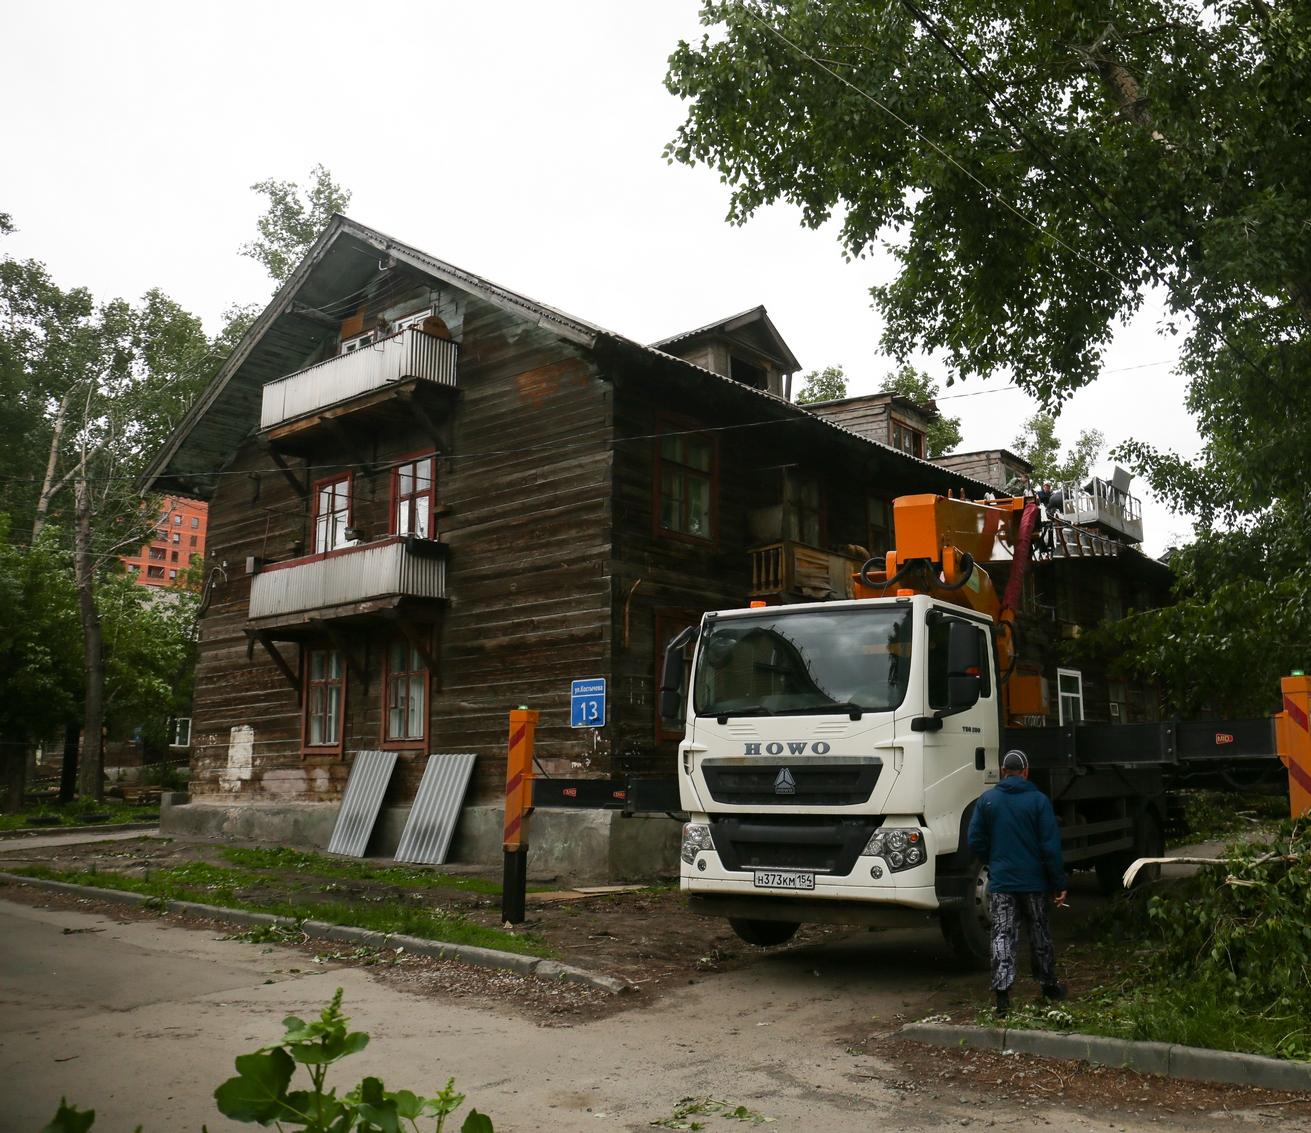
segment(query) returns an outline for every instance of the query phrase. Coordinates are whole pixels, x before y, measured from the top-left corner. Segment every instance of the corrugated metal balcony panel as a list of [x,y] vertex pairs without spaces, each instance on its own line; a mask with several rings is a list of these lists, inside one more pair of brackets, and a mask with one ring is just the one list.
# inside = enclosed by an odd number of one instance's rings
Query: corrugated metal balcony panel
[[1143,538],[1143,527],[1140,502],[1137,498],[1116,488],[1111,482],[1098,478],[1094,478],[1082,486],[1074,484],[1061,485],[1064,496],[1061,518],[1078,525],[1098,525],[1126,536],[1132,541],[1141,542]]
[[398,538],[267,568],[252,579],[249,616],[252,620],[342,606],[390,596],[438,599],[445,598],[445,559],[442,555],[431,556],[412,553],[404,539]]
[[331,359],[264,385],[260,427],[265,430],[403,380],[414,379],[452,387],[456,386],[458,346],[453,342],[427,334],[414,327],[353,352]]

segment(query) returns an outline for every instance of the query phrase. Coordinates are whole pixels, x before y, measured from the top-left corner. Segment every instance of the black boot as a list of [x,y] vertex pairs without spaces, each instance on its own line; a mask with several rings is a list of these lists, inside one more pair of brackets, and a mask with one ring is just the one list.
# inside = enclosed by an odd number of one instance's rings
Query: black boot
[[1067,988],[1059,982],[1042,986],[1042,993],[1047,1000],[1055,1002],[1063,1001],[1067,998],[1068,994]]
[[1010,1006],[1009,990],[996,990],[996,1000],[995,1013],[998,1018],[1004,1018],[1009,1014]]

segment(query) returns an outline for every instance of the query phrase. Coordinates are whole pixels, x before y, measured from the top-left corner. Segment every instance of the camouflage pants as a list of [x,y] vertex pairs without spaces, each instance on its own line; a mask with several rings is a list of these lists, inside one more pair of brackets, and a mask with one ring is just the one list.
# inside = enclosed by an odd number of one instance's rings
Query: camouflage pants
[[992,924],[992,989],[996,991],[1009,990],[1015,980],[1021,920],[1026,924],[1030,950],[1031,968],[1034,977],[1043,988],[1057,983],[1054,948],[1048,917],[1046,893],[1000,893],[994,892],[989,895]]

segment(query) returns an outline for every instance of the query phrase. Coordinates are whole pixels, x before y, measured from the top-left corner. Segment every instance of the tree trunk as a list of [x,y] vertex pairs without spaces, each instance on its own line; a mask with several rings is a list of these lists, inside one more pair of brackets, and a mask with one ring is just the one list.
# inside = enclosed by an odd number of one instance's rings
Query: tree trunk
[[5,813],[16,814],[23,809],[26,780],[27,745],[15,738],[0,736],[0,757],[3,761],[4,769],[3,781],[6,788]]
[[51,502],[58,488],[55,478],[65,426],[68,403],[72,393],[71,388],[61,399],[54,422],[46,469],[36,507],[32,536],[33,543],[39,537],[46,523]]
[[78,784],[80,798],[103,799],[103,738],[105,674],[101,625],[95,602],[95,559],[91,542],[91,502],[84,464],[74,484],[75,515],[74,538],[74,574],[83,634],[86,687],[84,711],[82,756]]
[[65,725],[64,741],[62,757],[59,796],[60,803],[65,805],[73,801],[76,792],[77,770],[81,725],[75,721]]

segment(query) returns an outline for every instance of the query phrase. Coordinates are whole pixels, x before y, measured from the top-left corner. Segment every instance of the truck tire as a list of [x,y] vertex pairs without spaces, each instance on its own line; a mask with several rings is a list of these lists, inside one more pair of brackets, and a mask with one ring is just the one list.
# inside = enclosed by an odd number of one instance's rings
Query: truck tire
[[757,919],[729,917],[729,924],[740,939],[749,944],[764,947],[784,944],[793,937],[799,928],[799,922],[778,921]]
[[970,881],[963,904],[940,913],[940,925],[945,939],[959,962],[969,970],[987,970],[991,963],[991,919],[989,907],[988,868],[986,864],[976,862],[971,866]]
[[[1132,849],[1096,859],[1094,865],[1100,888],[1105,895],[1112,896],[1124,892],[1122,881],[1124,872],[1134,860],[1143,857],[1161,857],[1164,851],[1164,835],[1162,823],[1155,810],[1145,806],[1135,815],[1134,830],[1134,845]],[[1135,878],[1133,888],[1159,880],[1161,876],[1161,867],[1157,865],[1142,867]]]

